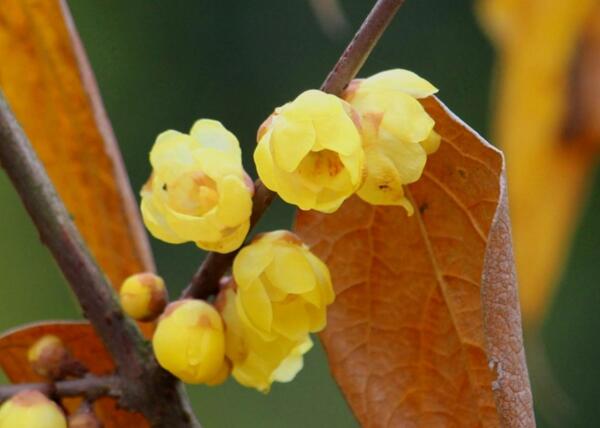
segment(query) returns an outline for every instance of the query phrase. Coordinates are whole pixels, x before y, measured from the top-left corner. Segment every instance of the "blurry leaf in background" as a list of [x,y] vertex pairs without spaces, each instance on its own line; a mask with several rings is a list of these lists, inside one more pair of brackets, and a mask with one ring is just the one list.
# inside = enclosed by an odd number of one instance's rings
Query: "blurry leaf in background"
[[480,18],[498,47],[498,76],[496,114],[494,121],[495,141],[506,154],[511,214],[514,232],[516,260],[525,330],[535,330],[544,319],[554,288],[561,276],[597,161],[598,144],[600,136],[600,8],[594,0],[575,0],[566,2],[561,0],[480,0]]
[[429,157],[422,179],[407,187],[407,195],[415,208],[415,214],[409,218],[403,208],[368,205],[354,196],[333,215],[311,212],[298,212],[296,230],[331,269],[337,299],[328,312],[328,326],[321,336],[335,377],[361,424],[366,427],[419,426],[533,426],[533,409],[523,345],[504,185],[502,155],[453,115],[434,97],[423,101],[426,110],[436,121],[435,130],[443,137],[439,151]]
[[[38,339],[45,335],[53,335],[59,337],[75,358],[82,363],[94,374],[108,374],[114,372],[114,367],[108,354],[102,343],[97,337],[93,329],[88,323],[78,322],[43,322],[25,326],[9,331],[0,337],[0,364],[9,380],[15,383],[42,382],[46,380],[33,371],[27,359],[27,351]],[[117,404],[114,399],[105,397],[96,401],[94,407],[96,414],[104,424],[104,428],[121,428],[128,427],[143,428],[148,426],[144,418],[139,414],[130,413],[117,408]],[[70,412],[76,410],[81,402],[81,398],[62,399],[63,403]]]
[[4,58],[0,71],[0,87],[49,173],[51,178],[97,261],[116,287],[130,274],[153,269],[153,262],[148,242],[140,221],[138,211],[115,139],[101,102],[93,76],[64,0],[4,0],[0,9],[0,57]]

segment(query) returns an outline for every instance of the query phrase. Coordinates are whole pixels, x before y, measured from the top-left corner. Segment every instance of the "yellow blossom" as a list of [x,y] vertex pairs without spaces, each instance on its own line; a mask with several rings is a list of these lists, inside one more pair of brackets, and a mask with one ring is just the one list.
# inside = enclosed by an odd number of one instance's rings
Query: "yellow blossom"
[[232,376],[242,385],[254,388],[267,394],[273,382],[290,382],[303,367],[303,355],[311,349],[313,344],[307,332],[297,340],[292,340],[283,336],[274,336],[267,340],[244,322],[240,319],[237,307],[238,296],[234,290],[230,288],[222,291],[219,298],[222,302],[222,313],[226,328],[226,354],[232,365]]
[[57,404],[50,400],[39,391],[31,390],[21,392],[2,404],[0,408],[0,428],[66,428],[67,424],[65,416]]
[[169,243],[180,243],[193,241],[202,249],[224,253],[233,251],[241,245],[248,231],[254,185],[243,169],[241,162],[241,154],[237,138],[217,121],[202,118],[194,124],[189,135],[170,130],[159,135],[150,154],[150,161],[153,168],[153,173],[141,192],[142,198],[141,209],[145,225],[155,237]]
[[267,340],[280,335],[292,340],[298,340],[306,336],[307,332],[316,332],[322,330],[326,323],[326,307],[333,302],[334,296],[329,271],[325,264],[313,254],[293,233],[286,231],[276,231],[261,235],[238,253],[233,264],[233,277],[237,287],[238,298],[236,302],[240,318],[260,335]]
[[360,135],[354,122],[352,110],[347,103],[336,97],[317,90],[309,90],[299,95],[295,100],[276,109],[260,128],[258,134],[258,144],[254,154],[254,158],[259,176],[266,186],[277,193],[287,202],[295,205],[304,210],[312,209],[324,212],[334,212],[342,202],[356,191],[362,182],[364,157]]
[[157,318],[163,312],[168,300],[167,290],[162,278],[149,272],[136,274],[129,277],[124,281],[119,291],[121,304],[125,313],[132,318],[139,321],[151,321]]
[[343,96],[361,116],[361,130],[366,158],[365,164],[366,172],[365,181],[357,193],[363,200],[375,205],[403,205],[411,215],[414,208],[404,194],[403,186],[416,181],[421,177],[428,155],[436,150],[440,143],[440,136],[433,130],[434,122],[417,100],[431,95],[438,90],[428,82],[410,71],[397,69],[382,72],[366,79],[357,79],[350,84]]
[[193,384],[213,382],[219,375],[224,362],[225,342],[223,326],[221,316],[211,304],[201,300],[186,299],[171,303],[166,309],[159,321],[152,340],[155,355],[160,365],[184,382]]

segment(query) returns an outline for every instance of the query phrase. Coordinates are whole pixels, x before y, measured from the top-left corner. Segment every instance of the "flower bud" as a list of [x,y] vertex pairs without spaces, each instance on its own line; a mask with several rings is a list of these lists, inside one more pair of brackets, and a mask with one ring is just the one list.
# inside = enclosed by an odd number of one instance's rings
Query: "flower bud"
[[304,210],[312,209],[324,212],[333,212],[350,196],[359,188],[363,178],[364,153],[361,144],[361,138],[353,119],[353,113],[349,105],[339,98],[317,90],[310,90],[301,94],[295,100],[276,109],[260,128],[258,134],[258,144],[254,154],[254,158],[258,173],[265,186],[276,192],[287,202],[295,205]]
[[69,375],[79,376],[84,374],[86,370],[81,363],[77,362],[63,343],[61,339],[53,335],[45,335],[36,341],[29,349],[27,353],[28,360],[35,373],[43,377],[53,380],[61,379]]
[[239,297],[232,288],[225,288],[220,294],[219,299],[222,305],[221,311],[226,325],[226,354],[232,365],[232,376],[242,385],[254,388],[264,393],[269,392],[272,382],[290,382],[303,367],[303,356],[312,346],[312,341],[306,332],[303,337],[296,340],[291,340],[284,336],[276,335],[267,340],[241,320],[237,307]]
[[142,197],[141,210],[145,225],[155,237],[169,243],[180,243],[193,241],[202,249],[224,253],[233,251],[241,245],[248,231],[252,207],[253,183],[242,167],[240,150],[238,139],[218,121],[202,119],[194,124],[189,135],[170,130],[159,135],[150,154],[153,173],[141,192]]
[[57,404],[50,400],[44,395],[38,391],[32,390],[20,392],[0,406],[0,428],[66,428],[67,424],[64,414]]
[[229,377],[231,373],[231,363],[225,358],[221,367],[215,376],[206,382],[205,381],[206,385],[211,386],[216,386],[221,384],[225,382]]
[[151,321],[157,318],[163,312],[168,300],[168,293],[162,278],[152,273],[140,273],[128,277],[123,283],[119,292],[121,304],[125,313],[132,318],[139,321]]
[[258,236],[252,243],[241,250],[236,257],[233,264],[233,275],[237,288],[237,307],[240,318],[264,338],[268,340],[277,335],[281,335],[291,340],[300,340],[309,332],[316,332],[322,330],[326,323],[326,307],[334,301],[334,294],[328,267],[307,248],[294,233],[286,231],[275,231]]
[[159,321],[153,337],[153,344],[154,352],[159,363],[166,370],[185,382],[194,384],[211,382],[220,374],[224,361],[225,342],[222,319],[220,315],[213,306],[202,300],[186,299],[171,303],[166,309]]
[[402,205],[412,215],[413,207],[405,196],[403,186],[416,181],[421,177],[428,155],[436,151],[440,143],[440,136],[433,130],[434,122],[417,99],[431,96],[437,89],[424,79],[407,70],[396,69],[379,73],[366,79],[353,80],[343,95],[344,99],[350,103],[360,116],[364,150],[366,174],[364,182],[356,194],[365,201],[375,205]]

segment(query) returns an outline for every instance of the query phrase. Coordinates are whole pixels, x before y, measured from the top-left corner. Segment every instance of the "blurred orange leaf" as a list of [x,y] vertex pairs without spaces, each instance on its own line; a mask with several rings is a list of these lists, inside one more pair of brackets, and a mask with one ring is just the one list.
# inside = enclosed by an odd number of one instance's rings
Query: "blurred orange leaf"
[[516,259],[525,327],[535,328],[541,322],[565,263],[573,233],[579,217],[593,170],[597,162],[598,143],[600,139],[600,36],[600,7],[595,0],[525,0],[481,0],[479,4],[482,21],[498,47],[498,82],[495,121],[495,139],[506,155]]
[[[93,374],[109,374],[115,371],[108,353],[102,343],[97,337],[93,329],[88,323],[80,322],[46,322],[24,326],[6,333],[0,337],[0,364],[10,381],[14,383],[41,382],[45,380],[33,372],[27,360],[27,350],[34,342],[44,335],[49,334],[59,336],[77,360],[81,361]],[[95,412],[103,422],[105,428],[117,428],[130,427],[143,428],[148,426],[142,415],[118,409],[116,401],[111,398],[101,398],[95,402]],[[80,399],[72,398],[63,400],[65,405],[69,411],[74,411],[80,403]]]
[[361,424],[366,427],[435,426],[534,427],[532,404],[523,345],[504,184],[502,155],[454,116],[435,97],[424,100],[425,108],[436,121],[436,130],[442,137],[441,147],[429,159],[422,179],[407,187],[407,194],[415,207],[415,214],[409,218],[403,208],[368,205],[355,197],[347,201],[338,212],[328,215],[315,212],[299,212],[295,229],[330,267],[337,296],[328,314],[328,326],[321,336],[335,377]]
[[117,288],[126,276],[140,271],[153,270],[153,261],[116,141],[102,104],[94,77],[64,0],[3,0],[0,10],[0,55],[3,59],[0,69],[0,84],[13,110],[42,160],[53,182],[97,261]]

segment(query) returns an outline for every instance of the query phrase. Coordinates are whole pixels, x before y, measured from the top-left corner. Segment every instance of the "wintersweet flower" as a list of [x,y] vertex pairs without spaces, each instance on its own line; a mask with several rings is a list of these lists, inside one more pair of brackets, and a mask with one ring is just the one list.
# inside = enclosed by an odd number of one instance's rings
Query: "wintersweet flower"
[[225,342],[223,323],[220,315],[212,305],[202,300],[185,299],[170,304],[159,321],[152,340],[155,356],[162,367],[186,383],[196,384],[201,383],[214,383],[216,378],[220,377],[224,362]]
[[239,297],[233,289],[227,288],[219,294],[220,307],[226,327],[226,354],[232,365],[232,376],[242,385],[256,389],[264,393],[268,392],[273,382],[290,382],[303,367],[303,355],[311,349],[313,344],[307,332],[298,340],[291,340],[284,336],[274,336],[267,340],[241,320],[237,308],[237,302]]
[[159,135],[150,154],[150,161],[153,168],[153,173],[141,192],[142,198],[141,209],[145,225],[155,237],[169,243],[180,243],[193,241],[202,249],[224,253],[233,251],[241,245],[248,231],[252,206],[253,184],[242,166],[238,139],[218,121],[202,119],[194,124],[189,135],[170,130]]
[[57,404],[50,400],[44,395],[38,391],[32,390],[28,390],[20,393],[7,400],[0,408],[0,428],[66,428],[67,424],[65,416]]
[[133,275],[127,278],[123,283],[119,291],[120,301],[125,313],[132,318],[139,321],[151,321],[157,318],[163,312],[168,300],[168,293],[162,278],[150,272]]
[[233,268],[233,277],[237,287],[238,298],[236,302],[238,314],[241,320],[267,341],[279,335],[294,341],[301,340],[309,332],[316,332],[322,330],[326,324],[326,308],[335,299],[328,267],[307,248],[294,233],[286,231],[275,231],[258,236],[251,244],[243,248],[234,259]]
[[428,155],[436,151],[440,143],[440,136],[433,130],[434,122],[417,99],[428,97],[438,90],[424,79],[407,70],[395,69],[376,74],[366,79],[357,79],[350,84],[343,96],[359,114],[361,119],[361,130],[366,158],[366,178],[357,193],[363,200],[375,205],[401,205],[412,215],[413,207],[405,196],[403,186],[416,181],[421,177]]
[[295,205],[304,210],[312,209],[324,212],[334,212],[342,202],[356,191],[362,182],[364,157],[360,134],[354,121],[355,117],[349,105],[339,98],[317,90],[309,90],[299,95],[295,100],[276,109],[260,128],[258,134],[258,144],[254,154],[254,158],[259,176],[266,186],[277,193],[287,202]]

